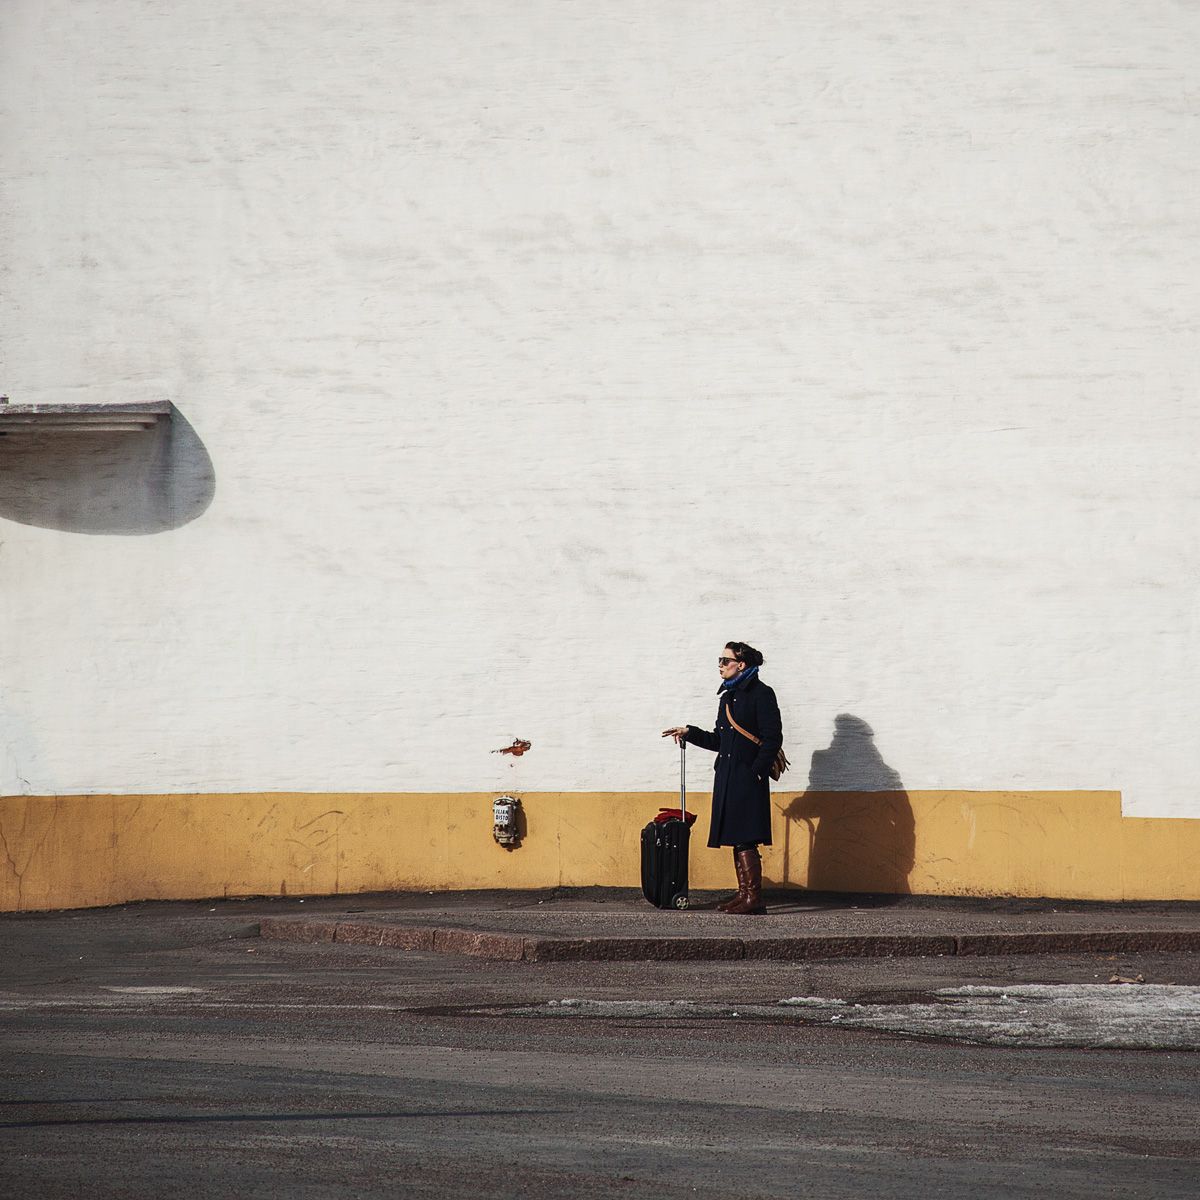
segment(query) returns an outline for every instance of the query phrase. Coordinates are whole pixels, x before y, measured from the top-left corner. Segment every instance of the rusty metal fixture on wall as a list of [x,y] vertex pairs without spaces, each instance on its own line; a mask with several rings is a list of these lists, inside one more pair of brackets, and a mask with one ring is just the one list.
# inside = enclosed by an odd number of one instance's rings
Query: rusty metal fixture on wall
[[513,743],[509,746],[504,747],[500,749],[492,751],[493,754],[505,754],[519,757],[531,749],[531,742],[527,740],[518,738],[514,738]]
[[496,798],[493,803],[493,836],[500,845],[510,849],[516,848],[519,844],[521,834],[519,826],[521,803],[519,798],[509,795],[503,795]]

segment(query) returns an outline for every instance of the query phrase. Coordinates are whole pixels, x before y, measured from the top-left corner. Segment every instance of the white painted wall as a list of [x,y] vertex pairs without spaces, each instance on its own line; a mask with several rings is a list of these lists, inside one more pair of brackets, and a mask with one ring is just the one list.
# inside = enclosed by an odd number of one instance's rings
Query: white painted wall
[[[81,534],[0,519],[0,793],[275,790],[671,789],[677,764],[662,725],[712,716],[718,648],[735,636],[764,649],[798,775],[844,711],[870,722],[881,754],[909,788],[1121,788],[1130,814],[1200,817],[1197,406],[1198,179],[1195,75],[1200,13],[1194,3],[1067,0],[838,4],[357,0],[9,0],[2,6],[4,390],[19,402],[172,399],[206,445],[217,475],[212,507],[182,528],[140,537]],[[516,734],[535,744],[519,765],[487,753]]]

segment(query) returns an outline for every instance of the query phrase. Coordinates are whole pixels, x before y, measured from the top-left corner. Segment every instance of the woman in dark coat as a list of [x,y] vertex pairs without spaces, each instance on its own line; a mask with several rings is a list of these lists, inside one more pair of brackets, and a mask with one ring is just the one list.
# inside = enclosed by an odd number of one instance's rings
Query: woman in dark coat
[[758,845],[771,843],[769,772],[782,745],[782,723],[774,691],[757,677],[764,655],[743,642],[729,642],[717,660],[722,681],[715,729],[711,732],[691,725],[669,728],[662,733],[681,744],[685,741],[717,753],[708,846],[733,846],[738,883],[738,894],[717,906],[723,911],[741,914],[765,914],[761,899],[761,860]]

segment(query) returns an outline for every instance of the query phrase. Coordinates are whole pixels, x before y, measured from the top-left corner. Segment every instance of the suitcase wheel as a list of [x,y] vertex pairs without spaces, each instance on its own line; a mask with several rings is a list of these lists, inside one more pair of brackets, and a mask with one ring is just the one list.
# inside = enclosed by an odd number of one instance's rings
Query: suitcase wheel
[[686,909],[689,905],[689,897],[685,892],[674,896],[671,902],[672,907],[679,910]]

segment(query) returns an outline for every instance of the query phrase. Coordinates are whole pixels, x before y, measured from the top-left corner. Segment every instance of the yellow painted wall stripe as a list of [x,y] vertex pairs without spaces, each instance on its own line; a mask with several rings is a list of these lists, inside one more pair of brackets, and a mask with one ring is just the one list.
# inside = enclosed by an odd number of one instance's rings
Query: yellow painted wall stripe
[[[404,889],[541,888],[555,886],[638,886],[640,829],[659,807],[677,803],[676,793],[537,793],[523,797],[528,833],[519,849],[504,850],[491,839],[491,794],[258,793],[198,795],[0,797],[0,911],[96,906],[135,900],[257,895],[311,895]],[[767,885],[927,894],[1043,896],[1103,900],[1200,899],[1200,820],[1122,818],[1118,792],[1005,792],[928,791],[881,793],[779,793],[774,796],[774,845],[763,852]],[[733,882],[730,851],[706,848],[707,803],[697,804],[701,815],[693,836],[691,884],[696,889],[729,888]]]

